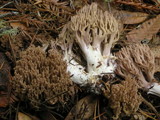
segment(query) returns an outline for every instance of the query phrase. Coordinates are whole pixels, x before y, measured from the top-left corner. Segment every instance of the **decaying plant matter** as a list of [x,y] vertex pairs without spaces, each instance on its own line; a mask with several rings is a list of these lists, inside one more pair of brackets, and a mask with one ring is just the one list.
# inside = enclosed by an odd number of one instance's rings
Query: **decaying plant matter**
[[[70,15],[72,10],[67,6],[68,2],[69,1],[62,2],[59,0],[35,0],[31,1],[33,0],[30,0],[32,4],[32,2],[34,1],[34,6],[35,5],[36,5],[41,8],[48,12],[53,12],[51,13],[58,17],[62,17],[67,18],[68,16],[66,15]],[[42,15],[43,12],[39,12],[39,15]]]
[[152,41],[150,40],[154,37],[152,36],[157,34],[156,33],[160,30],[160,15],[156,16],[156,17],[145,22],[128,33],[127,32],[126,38],[127,36],[127,41],[131,43],[140,43],[145,40]]
[[149,15],[145,13],[137,12],[133,12],[125,11],[121,10],[121,11],[113,9],[112,12],[116,18],[120,20],[123,24],[137,24],[142,22],[146,20]]
[[[79,11],[78,12],[76,16],[71,17],[71,21],[67,24],[64,27],[60,35],[59,34],[59,39],[61,40],[64,51],[65,49],[64,55],[64,59],[67,63],[67,69],[70,73],[72,75],[71,79],[73,81],[81,86],[85,86],[89,84],[90,86],[95,87],[95,83],[103,76],[106,74],[113,74],[116,67],[115,58],[111,53],[111,49],[112,47],[119,38],[119,34],[118,23],[114,17],[110,13],[106,11],[104,12],[97,7],[99,6],[95,3],[91,3],[93,4],[84,7]],[[74,59],[75,55],[73,52],[73,44],[78,44],[81,50],[86,61],[87,67],[83,66],[80,64]]]
[[95,111],[96,107],[96,102],[98,101],[98,97],[93,95],[88,95],[90,96],[87,96],[83,98],[79,101],[78,102],[71,110],[65,119],[66,120],[76,120],[74,119],[78,120],[82,120],[82,119],[84,120],[93,119],[93,115]]
[[32,30],[18,30],[20,31],[16,34],[12,35],[4,35],[1,37],[0,38],[0,42],[2,47],[8,51],[6,53],[9,58],[15,62],[20,57],[20,53],[25,50],[31,45],[29,44],[39,44],[37,45],[49,44],[50,41],[54,40],[54,38],[52,38],[49,34],[45,33],[40,33],[34,34],[36,33]]
[[126,116],[128,116],[132,115],[137,112],[138,108],[139,110],[139,106],[142,102],[142,99],[140,94],[138,94],[138,85],[135,79],[135,78],[132,77],[128,75],[128,77],[127,75],[124,82],[123,80],[120,84],[108,85],[107,86],[108,82],[107,84],[106,82],[107,87],[111,88],[110,89],[110,91],[104,91],[104,94],[109,100],[110,107],[113,109],[114,115],[115,113],[114,119],[118,119],[122,115],[125,113]]
[[11,68],[8,61],[7,60],[5,56],[1,51],[0,53],[0,107],[5,107],[12,103],[13,103],[17,100],[16,99],[12,94],[10,88],[9,83],[11,79],[11,75],[10,72]]
[[40,106],[42,102],[45,103],[54,104],[57,102],[64,104],[70,99],[73,97],[75,91],[72,82],[70,79],[69,74],[66,72],[67,68],[66,64],[62,59],[62,57],[56,50],[52,49],[47,53],[43,48],[31,46],[25,51],[21,53],[21,59],[16,62],[15,73],[14,79],[10,82],[12,82],[12,86],[15,94],[17,96],[22,100],[29,99],[31,103],[34,107]]
[[[4,0],[0,0],[0,52],[5,53],[8,63],[3,62],[3,56],[0,55],[0,120],[5,120],[24,119],[25,115],[19,114],[21,112],[28,116],[34,116],[27,119],[54,120],[90,119],[101,120],[142,120],[155,119],[159,120],[160,112],[160,84],[158,84],[160,72],[160,42],[159,38],[160,32],[160,4],[159,0],[68,0],[16,0],[12,1]],[[146,93],[155,95],[147,95]]]
[[147,4],[142,0],[137,0],[139,1],[135,0],[115,0],[116,4],[122,4],[126,5],[133,6],[136,8],[141,9],[146,9],[154,11],[159,11],[160,9],[158,6],[158,5]]
[[118,57],[117,62],[118,64],[116,72],[119,76],[120,75],[125,78],[128,74],[129,74],[136,77],[140,87],[148,91],[148,93],[156,95],[160,97],[160,85],[155,81],[154,80],[154,75],[153,77],[155,70],[155,59],[153,54],[150,49],[147,45],[139,44],[134,44],[127,47],[121,49],[116,55]]

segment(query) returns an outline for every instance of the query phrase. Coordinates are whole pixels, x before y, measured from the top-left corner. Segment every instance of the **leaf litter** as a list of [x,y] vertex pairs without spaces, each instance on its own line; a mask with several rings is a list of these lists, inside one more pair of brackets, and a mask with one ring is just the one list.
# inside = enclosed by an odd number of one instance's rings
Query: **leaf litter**
[[[159,102],[160,98],[154,95],[147,94],[148,88],[144,90],[141,82],[137,83],[139,74],[136,70],[140,70],[147,82],[148,83],[160,82],[160,59],[159,55],[160,47],[160,14],[159,2],[155,0],[150,1],[134,0],[114,0],[110,1],[102,0],[64,0],[63,2],[59,0],[36,0],[22,1],[20,0],[12,2],[4,0],[0,2],[0,73],[0,119],[5,120],[11,119],[14,120],[46,120],[91,119],[100,120],[111,119],[123,120],[127,119],[136,120],[156,120],[160,119],[160,106]],[[106,74],[101,80],[97,82],[95,88],[101,91],[100,94],[96,94],[88,88],[77,85],[68,80],[68,74],[62,72],[66,69],[64,65],[61,65],[61,58],[63,54],[63,49],[65,46],[62,47],[58,37],[65,25],[69,23],[73,17],[81,9],[86,5],[90,5],[95,1],[101,10],[108,11],[116,18],[119,23],[120,35],[119,39],[115,46],[111,50],[111,52],[116,55],[118,51],[122,52],[122,50],[136,44],[140,44],[144,44],[150,48],[148,53],[152,52],[155,58],[150,61],[141,63],[137,60],[148,59],[140,49],[139,52],[134,54],[141,54],[142,57],[133,59],[128,57],[132,55],[128,52],[122,63],[117,57],[117,66],[121,65],[118,72],[114,76]],[[85,57],[77,43],[73,43],[73,50],[76,60],[85,67],[87,65],[84,59]],[[123,66],[132,59],[137,68],[127,71],[128,68]],[[153,80],[148,80],[146,74],[151,74],[150,71],[154,71],[154,76]],[[156,67],[148,69],[144,67],[151,62]],[[71,39],[75,35],[70,33],[65,36]],[[62,81],[66,81],[64,88],[62,85],[58,80]],[[25,57],[27,50],[31,50],[29,55]],[[50,53],[54,51],[54,56]],[[37,52],[36,49],[42,49]],[[35,61],[34,59],[40,59]]]

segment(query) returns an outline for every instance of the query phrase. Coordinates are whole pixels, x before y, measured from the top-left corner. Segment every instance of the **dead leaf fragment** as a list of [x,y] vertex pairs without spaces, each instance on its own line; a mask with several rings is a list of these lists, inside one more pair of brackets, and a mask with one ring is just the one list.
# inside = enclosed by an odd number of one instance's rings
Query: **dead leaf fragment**
[[17,22],[13,22],[15,23],[11,23],[9,24],[13,27],[11,28],[20,28],[24,30],[27,30],[27,28],[24,24]]
[[1,96],[0,99],[0,107],[6,107],[8,105],[9,101],[7,97],[5,96]]
[[150,41],[152,39],[153,35],[154,35],[159,31],[160,27],[160,15],[156,16],[158,17],[149,20],[145,22],[138,27],[134,29],[126,35],[127,39],[127,41],[135,43],[141,43],[142,40],[146,40]]
[[91,96],[87,96],[83,98],[79,101],[78,102],[71,110],[65,119],[66,120],[76,120],[74,119],[79,120],[90,120],[88,119],[92,118],[94,113],[97,100],[97,97],[90,95]]
[[139,12],[135,12],[123,11],[113,10],[113,14],[116,18],[120,19],[120,22],[121,20],[123,24],[137,24],[142,22],[147,19],[147,18],[149,15],[145,13]]
[[17,98],[13,95],[9,95],[11,96],[7,95],[9,93],[5,93],[4,91],[4,94],[1,90],[0,92],[0,107],[6,107],[10,104],[15,103],[13,102],[17,101]]

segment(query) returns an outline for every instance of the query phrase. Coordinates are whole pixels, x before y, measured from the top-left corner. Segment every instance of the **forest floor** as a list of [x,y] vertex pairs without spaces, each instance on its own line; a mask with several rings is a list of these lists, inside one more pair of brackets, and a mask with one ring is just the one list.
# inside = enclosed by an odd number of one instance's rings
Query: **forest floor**
[[[160,0],[1,0],[0,3],[0,120],[76,120],[129,120],[160,120],[160,92],[157,96],[155,95],[147,94],[146,90],[137,87],[133,87],[132,82],[124,82],[124,78],[120,74],[116,73],[116,78],[112,78],[104,77],[107,87],[109,79],[112,79],[110,85],[113,92],[108,98],[108,93],[98,94],[99,95],[87,91],[86,89],[74,84],[76,91],[74,95],[66,101],[61,102],[56,101],[47,102],[54,98],[63,99],[62,95],[69,91],[60,91],[54,95],[45,98],[44,92],[39,93],[40,90],[39,83],[32,82],[37,85],[37,89],[34,89],[28,96],[28,92],[32,89],[32,84],[26,82],[26,88],[23,88],[23,83],[20,82],[21,76],[17,75],[23,65],[22,69],[28,69],[25,64],[34,53],[32,47],[40,47],[48,50],[52,47],[52,42],[56,43],[58,39],[59,35],[66,24],[71,21],[71,18],[76,15],[78,11],[87,5],[91,5],[94,1],[98,4],[98,8],[103,11],[107,11],[115,17],[119,24],[120,34],[119,39],[115,44],[112,50],[113,53],[117,53],[123,48],[127,47],[134,44],[149,46],[149,51],[146,47],[147,54],[143,49],[142,51],[150,57],[150,53],[154,55],[154,58],[150,60],[144,54],[146,62],[143,69],[140,70],[144,73],[146,68],[148,73],[153,75],[155,81],[159,84],[160,82]],[[50,59],[51,54],[47,51],[45,58],[39,58],[42,59]],[[39,57],[35,55],[41,52],[37,52],[31,59],[35,58],[35,62]],[[16,79],[19,79],[18,83],[13,84]],[[34,99],[32,94],[40,94],[34,97]],[[19,62],[23,57],[24,62]],[[47,61],[41,64],[47,64]],[[25,79],[25,70],[23,76]],[[147,76],[145,72],[144,79]],[[64,68],[60,68],[62,73],[63,69]],[[26,61],[24,59],[26,54]],[[41,66],[40,70],[44,68]],[[33,77],[31,75],[27,78]],[[44,47],[48,44],[47,48]],[[138,49],[135,45],[135,49]],[[28,54],[26,52],[32,52]],[[145,67],[149,65],[149,68]],[[65,82],[60,84],[66,84]],[[134,95],[132,93],[136,91]],[[54,59],[59,59],[58,57]],[[36,100],[38,96],[38,101]],[[61,96],[60,98],[56,96]],[[55,83],[58,86],[59,84]],[[122,83],[120,79],[122,79]],[[136,101],[140,100],[140,102]]]

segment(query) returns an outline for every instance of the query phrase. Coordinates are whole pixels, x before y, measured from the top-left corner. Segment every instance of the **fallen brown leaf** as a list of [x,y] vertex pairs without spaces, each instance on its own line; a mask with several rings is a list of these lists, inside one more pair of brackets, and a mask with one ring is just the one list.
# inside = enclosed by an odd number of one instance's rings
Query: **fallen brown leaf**
[[126,35],[127,39],[127,41],[135,43],[141,43],[141,41],[145,40],[150,41],[152,39],[153,35],[154,35],[159,31],[160,27],[160,15],[156,16],[158,17],[149,20],[145,22],[138,27],[134,29]]
[[27,30],[27,28],[24,24],[17,22],[13,22],[15,23],[11,23],[9,24],[13,27],[11,28],[20,28],[24,30]]
[[86,120],[88,120],[93,117],[93,115],[94,113],[97,100],[97,97],[90,95],[91,96],[87,96],[83,98],[79,101],[78,102],[71,110],[65,119],[66,120],[76,120],[74,119],[79,120],[83,120],[81,119]]
[[115,17],[121,20],[123,24],[137,24],[143,22],[145,19],[146,21],[146,19],[149,15],[145,13],[137,12],[133,12],[125,11],[121,10],[123,11],[113,10],[113,13]]

